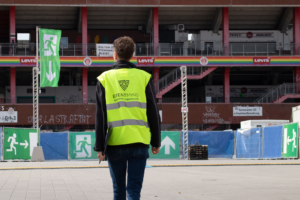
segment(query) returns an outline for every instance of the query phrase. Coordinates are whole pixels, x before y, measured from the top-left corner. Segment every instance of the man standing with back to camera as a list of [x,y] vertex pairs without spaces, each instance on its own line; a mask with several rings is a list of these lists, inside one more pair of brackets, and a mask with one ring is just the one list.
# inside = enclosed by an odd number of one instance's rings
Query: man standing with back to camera
[[[104,160],[106,155],[103,155],[105,140],[108,128],[112,128],[108,142],[106,154],[113,184],[114,200],[126,200],[126,189],[128,200],[139,200],[143,181],[147,158],[149,158],[149,144],[151,144],[151,149],[153,154],[159,153],[161,143],[160,128],[160,119],[156,101],[156,97],[153,82],[150,74],[142,70],[137,69],[135,65],[129,62],[134,53],[135,47],[133,40],[129,37],[120,37],[114,41],[114,52],[113,57],[115,62],[112,67],[112,69],[101,74],[98,78],[96,89],[96,121],[95,134],[96,138],[94,150],[98,152],[98,156],[99,160]],[[126,169],[128,174],[126,187]]]

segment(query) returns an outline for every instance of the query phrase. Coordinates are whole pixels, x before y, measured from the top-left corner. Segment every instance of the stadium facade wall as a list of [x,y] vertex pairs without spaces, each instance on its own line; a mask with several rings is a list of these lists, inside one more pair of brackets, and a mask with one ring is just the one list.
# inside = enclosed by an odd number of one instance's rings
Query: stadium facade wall
[[[292,109],[292,107],[299,105],[294,103],[284,104],[240,104],[220,104],[222,103],[209,104],[189,103],[189,124],[240,124],[240,121],[262,119],[277,119],[290,120]],[[78,104],[74,103],[72,104],[40,104],[40,125],[73,125],[77,124],[86,125],[95,125],[95,114],[96,108],[95,104]],[[162,112],[162,124],[182,124],[181,104],[177,103],[165,103],[157,105]],[[32,125],[32,104],[4,104],[4,109],[7,110],[11,107],[18,112],[18,123],[1,123],[1,125],[8,125],[12,126],[19,125]],[[262,107],[262,116],[233,116],[233,110],[235,106],[251,106]]]

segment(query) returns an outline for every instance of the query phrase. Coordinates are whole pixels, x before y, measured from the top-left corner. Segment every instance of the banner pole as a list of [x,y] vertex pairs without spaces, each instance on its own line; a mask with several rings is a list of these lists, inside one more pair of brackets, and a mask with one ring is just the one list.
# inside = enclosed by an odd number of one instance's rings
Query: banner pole
[[39,132],[39,70],[38,61],[39,63],[38,56],[38,52],[39,44],[38,40],[39,34],[39,28],[40,27],[36,26],[36,67],[33,68],[33,128],[36,128],[38,134]]

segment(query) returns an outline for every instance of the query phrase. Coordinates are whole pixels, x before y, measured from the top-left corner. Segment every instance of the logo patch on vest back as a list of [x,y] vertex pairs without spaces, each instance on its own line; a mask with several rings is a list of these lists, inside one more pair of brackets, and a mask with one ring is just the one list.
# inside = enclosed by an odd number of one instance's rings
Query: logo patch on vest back
[[128,88],[129,82],[129,80],[120,80],[118,81],[120,86],[124,91]]

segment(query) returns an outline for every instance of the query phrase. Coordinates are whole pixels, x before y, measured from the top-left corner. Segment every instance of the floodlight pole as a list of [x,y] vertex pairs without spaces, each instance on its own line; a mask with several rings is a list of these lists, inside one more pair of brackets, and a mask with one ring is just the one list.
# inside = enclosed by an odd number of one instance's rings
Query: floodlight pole
[[181,66],[181,80],[182,98],[182,106],[181,110],[182,114],[182,134],[183,142],[182,140],[183,150],[183,155],[182,159],[187,160],[188,158],[188,105],[187,83],[187,77],[186,66]]
[[39,44],[38,40],[39,34],[39,28],[40,27],[36,26],[36,67],[33,67],[33,91],[33,128],[35,128],[37,129],[37,133],[39,133],[39,74],[40,72],[38,62],[39,64],[38,56]]

